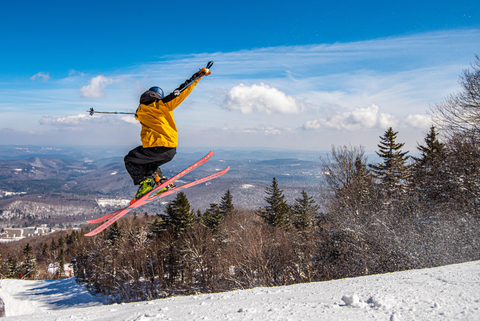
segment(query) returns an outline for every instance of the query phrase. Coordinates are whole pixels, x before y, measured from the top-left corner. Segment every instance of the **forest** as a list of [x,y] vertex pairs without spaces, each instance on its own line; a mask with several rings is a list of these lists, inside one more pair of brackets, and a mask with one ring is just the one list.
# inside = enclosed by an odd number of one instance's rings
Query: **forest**
[[66,231],[33,240],[0,245],[0,276],[4,278],[47,278],[46,267],[53,262],[72,263],[78,281],[87,285],[90,290],[107,295],[115,302],[127,302],[166,297],[174,295],[224,291],[262,286],[273,286],[333,279],[444,265],[480,259],[480,140],[480,59],[477,55],[475,63],[460,75],[461,90],[429,108],[433,123],[414,153],[404,150],[404,143],[398,141],[398,131],[388,127],[379,137],[378,150],[379,162],[369,163],[363,146],[333,146],[329,157],[322,158],[323,178],[319,183],[321,195],[312,195],[302,192],[292,204],[287,203],[276,177],[265,191],[265,206],[252,211],[235,207],[235,197],[229,190],[220,192],[223,196],[219,204],[212,203],[206,210],[192,209],[185,193],[180,193],[165,207],[165,213],[138,213],[122,219],[98,236],[90,238],[82,236],[94,226],[86,226],[80,231]]

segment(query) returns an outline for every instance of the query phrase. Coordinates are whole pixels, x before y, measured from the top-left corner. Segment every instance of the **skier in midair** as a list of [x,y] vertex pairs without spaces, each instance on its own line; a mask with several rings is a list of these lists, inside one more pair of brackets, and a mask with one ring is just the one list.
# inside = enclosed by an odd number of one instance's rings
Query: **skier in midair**
[[[163,90],[159,87],[152,87],[141,95],[140,100],[140,104],[135,113],[135,118],[142,124],[142,129],[140,134],[142,145],[135,148],[128,153],[124,159],[126,169],[133,181],[134,185],[140,185],[135,197],[131,203],[137,200],[147,193],[167,180],[163,174],[159,167],[160,166],[172,160],[176,153],[176,148],[178,144],[178,133],[173,114],[173,110],[180,105],[183,100],[190,94],[202,76],[208,76],[212,72],[207,68],[203,68],[182,84],[170,94],[165,97]],[[168,190],[166,188],[158,192]]]

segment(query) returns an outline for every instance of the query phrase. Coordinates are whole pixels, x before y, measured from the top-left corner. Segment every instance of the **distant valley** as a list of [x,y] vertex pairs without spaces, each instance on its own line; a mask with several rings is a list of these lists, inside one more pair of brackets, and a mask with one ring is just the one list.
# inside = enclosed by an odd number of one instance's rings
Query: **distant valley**
[[[124,167],[122,153],[127,153],[120,147],[118,151],[96,148],[72,149],[32,147],[0,146],[0,226],[31,226],[37,224],[57,224],[73,226],[80,226],[88,219],[119,208],[132,198],[136,189]],[[213,203],[218,203],[228,189],[232,193],[235,206],[253,209],[264,206],[265,188],[271,184],[273,177],[276,177],[288,201],[293,202],[303,190],[317,199],[321,173],[320,153],[310,152],[267,150],[228,150],[218,149],[212,159],[180,180],[177,185],[208,175],[230,166],[230,171],[222,177],[185,191],[193,209],[204,211]],[[208,152],[203,150],[179,149],[175,159],[161,168],[166,176],[172,176],[185,168]],[[140,213],[162,213],[166,203],[176,196],[172,195],[139,209]]]

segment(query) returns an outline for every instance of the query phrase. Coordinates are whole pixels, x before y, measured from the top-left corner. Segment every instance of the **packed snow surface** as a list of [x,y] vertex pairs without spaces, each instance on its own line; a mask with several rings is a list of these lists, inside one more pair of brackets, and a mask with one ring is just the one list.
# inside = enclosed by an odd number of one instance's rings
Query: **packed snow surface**
[[0,297],[4,300],[6,308],[6,320],[129,320],[300,320],[388,320],[392,321],[405,320],[480,320],[480,261],[421,270],[415,270],[322,282],[300,284],[288,286],[243,290],[212,294],[204,294],[124,304],[102,305],[98,299],[88,293],[84,287],[76,284],[73,278],[59,280],[37,281],[3,280],[1,284]]

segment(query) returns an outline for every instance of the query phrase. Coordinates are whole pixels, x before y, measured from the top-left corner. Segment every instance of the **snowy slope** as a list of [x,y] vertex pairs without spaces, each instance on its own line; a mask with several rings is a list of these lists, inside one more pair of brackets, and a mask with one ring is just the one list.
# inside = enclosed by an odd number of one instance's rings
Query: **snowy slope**
[[0,281],[0,298],[4,301],[6,316],[10,316],[47,312],[45,311],[59,310],[77,307],[88,307],[96,305],[103,305],[100,301],[89,293],[84,287],[77,284],[73,278],[39,281],[17,280],[12,280],[8,279]]
[[[331,281],[270,288],[261,288],[223,293],[171,298],[151,301],[117,305],[86,306],[99,304],[98,300],[86,293],[83,287],[76,285],[72,279],[39,282],[11,280],[3,280],[1,284],[0,297],[5,300],[7,316],[4,320],[116,320],[304,320],[480,320],[480,261],[471,262],[430,269],[408,271]],[[31,313],[28,315],[17,315],[20,313]]]

